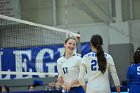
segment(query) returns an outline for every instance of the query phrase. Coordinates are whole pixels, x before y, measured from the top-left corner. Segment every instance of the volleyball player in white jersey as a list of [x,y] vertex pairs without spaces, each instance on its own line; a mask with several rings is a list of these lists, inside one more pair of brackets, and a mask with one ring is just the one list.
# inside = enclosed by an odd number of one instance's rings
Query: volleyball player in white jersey
[[64,56],[60,57],[57,61],[57,67],[59,76],[58,77],[58,82],[62,83],[62,85],[65,91],[65,93],[85,93],[84,89],[80,86],[78,78],[79,76],[80,67],[81,61],[81,57],[75,54],[74,55],[74,51],[76,47],[76,39],[71,37],[70,37],[66,39],[64,45],[65,49],[65,53]]
[[91,38],[90,42],[91,44],[92,52],[88,53],[89,54],[84,55],[81,66],[80,70],[79,81],[82,84],[84,84],[84,80],[83,79],[85,75],[85,73],[86,73],[88,80],[87,86],[86,93],[111,93],[108,74],[109,70],[111,73],[111,75],[115,84],[117,92],[120,93],[120,82],[117,75],[115,66],[112,58],[110,54],[104,53],[104,52],[102,48],[103,41],[101,36],[99,35],[93,35]]

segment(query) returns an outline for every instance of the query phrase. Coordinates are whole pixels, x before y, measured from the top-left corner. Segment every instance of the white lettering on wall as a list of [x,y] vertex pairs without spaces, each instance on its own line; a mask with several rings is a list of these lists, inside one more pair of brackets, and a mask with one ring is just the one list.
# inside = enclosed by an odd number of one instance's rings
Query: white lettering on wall
[[[25,59],[22,58],[22,54],[24,54],[27,55],[29,61],[31,61],[31,50],[28,50],[28,51],[15,51],[12,53],[15,54],[16,72],[22,72],[22,69],[26,70],[27,69],[24,63],[24,62],[22,62],[22,59],[25,61]],[[17,75],[17,77],[16,78],[22,78],[22,75]],[[27,60],[27,59],[26,59]]]
[[[36,63],[35,65],[37,72],[44,72],[43,69],[43,61],[44,57],[43,59],[45,53],[48,53],[49,54],[48,58],[49,56],[52,60],[54,58],[54,54],[53,50],[49,49],[42,49],[37,55],[36,60],[35,64]],[[48,66],[48,68],[49,68],[49,67]]]
[[[48,72],[50,73],[54,73],[55,71],[54,72],[55,68],[55,66],[58,64],[55,62],[50,62],[52,63],[47,63],[46,65],[48,68]],[[51,74],[50,75],[51,77]]]

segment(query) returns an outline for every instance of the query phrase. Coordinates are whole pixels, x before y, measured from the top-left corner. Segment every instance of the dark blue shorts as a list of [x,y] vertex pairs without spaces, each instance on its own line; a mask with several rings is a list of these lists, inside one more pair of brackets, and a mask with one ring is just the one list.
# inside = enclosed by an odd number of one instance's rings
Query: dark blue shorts
[[137,85],[132,85],[130,89],[129,88],[129,93],[140,93],[140,85],[136,84]]
[[63,92],[66,93],[85,93],[85,92],[82,86],[78,86],[80,87],[75,87],[71,88],[68,92]]

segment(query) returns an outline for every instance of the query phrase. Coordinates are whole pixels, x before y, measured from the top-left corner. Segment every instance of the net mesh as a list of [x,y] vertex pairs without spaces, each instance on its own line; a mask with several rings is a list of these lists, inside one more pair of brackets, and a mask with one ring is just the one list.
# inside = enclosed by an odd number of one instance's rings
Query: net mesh
[[[48,49],[46,49],[47,46],[47,48],[53,46],[53,47],[63,43],[67,36],[80,37],[80,35],[72,32],[68,30],[61,29],[53,27],[35,23],[27,21],[14,18],[2,15],[0,15],[0,58],[1,59],[0,64],[0,70],[2,77],[1,75],[1,79],[5,75],[10,73],[10,75],[19,74],[23,75],[18,77],[22,77],[24,75],[51,75],[56,74],[54,75],[58,74],[50,71],[52,70],[43,72],[45,71],[41,68],[48,64],[44,63],[45,59],[42,59],[42,56],[45,55],[44,52],[40,53],[40,55],[37,54],[38,49],[35,47],[41,47],[41,48],[45,46],[45,49],[44,51],[48,52],[50,56],[48,57],[52,57],[54,53]],[[56,62],[52,63],[50,63],[47,61],[49,65],[48,66],[53,69],[56,64]],[[32,55],[36,55],[37,58],[30,58],[29,56],[34,56]],[[30,67],[33,65],[35,68],[30,69]],[[30,51],[33,47],[34,52]],[[15,50],[19,50],[17,51],[15,53]],[[44,56],[47,57],[49,56]]]

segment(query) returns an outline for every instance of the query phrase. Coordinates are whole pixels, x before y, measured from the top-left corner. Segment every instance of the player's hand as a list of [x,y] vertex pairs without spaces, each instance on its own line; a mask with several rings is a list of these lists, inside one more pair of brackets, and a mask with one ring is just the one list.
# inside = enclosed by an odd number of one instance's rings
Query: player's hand
[[87,86],[86,85],[82,85],[83,89],[86,91]]
[[70,90],[71,86],[71,84],[68,84],[64,86],[64,90],[68,92]]
[[58,82],[62,84],[64,83],[63,77],[61,76],[60,75],[57,79]]

